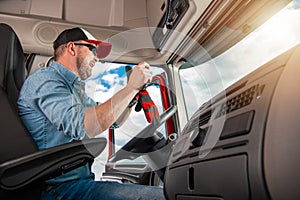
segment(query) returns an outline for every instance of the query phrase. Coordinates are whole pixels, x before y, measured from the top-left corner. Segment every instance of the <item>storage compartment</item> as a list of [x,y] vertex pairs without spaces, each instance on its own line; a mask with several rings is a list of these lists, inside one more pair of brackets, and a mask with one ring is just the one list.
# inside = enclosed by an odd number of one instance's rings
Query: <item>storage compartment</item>
[[[67,21],[99,26],[122,26],[124,22],[124,0],[101,0],[103,1],[95,0],[90,0],[88,4],[84,1],[78,0],[65,0],[65,20]],[[87,16],[86,12],[93,13],[93,14]],[[101,12],[101,15],[97,14]]]
[[35,15],[45,17],[57,18],[61,19],[63,14],[63,0],[54,0],[48,1],[42,0],[44,1],[38,0],[9,0],[4,1],[0,1],[0,12],[13,14],[28,15]]
[[241,199],[245,200],[250,198],[248,181],[247,162],[247,155],[240,155],[231,157],[212,160],[204,162],[196,163],[179,167],[167,169],[167,176],[168,178],[165,182],[165,190],[168,198],[171,199],[188,199],[205,199],[209,200],[216,199],[226,199],[235,200],[233,199],[241,200]]

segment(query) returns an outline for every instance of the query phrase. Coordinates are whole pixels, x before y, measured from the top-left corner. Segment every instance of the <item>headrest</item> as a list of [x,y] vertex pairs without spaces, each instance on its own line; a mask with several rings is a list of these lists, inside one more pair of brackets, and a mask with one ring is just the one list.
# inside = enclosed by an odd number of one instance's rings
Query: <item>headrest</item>
[[24,54],[21,44],[14,30],[10,26],[6,24],[0,23],[0,85],[4,90],[8,94],[9,100],[14,101],[13,104],[16,104],[19,92],[24,81],[27,75],[27,71],[25,67]]

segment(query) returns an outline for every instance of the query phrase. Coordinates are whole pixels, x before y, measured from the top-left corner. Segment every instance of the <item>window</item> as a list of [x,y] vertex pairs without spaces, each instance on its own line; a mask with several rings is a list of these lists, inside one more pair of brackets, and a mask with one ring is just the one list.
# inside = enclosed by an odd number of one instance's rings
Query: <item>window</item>
[[[117,92],[127,84],[127,77],[125,69],[125,66],[134,66],[133,64],[113,63],[104,63],[98,62],[93,69],[92,75],[86,82],[86,91],[89,97],[93,99],[97,102],[102,103],[109,99]],[[143,111],[136,112],[133,107],[129,117],[123,125],[115,130],[115,151],[117,151],[140,131],[149,124],[146,119],[145,115]],[[93,171],[95,174],[97,179],[101,178],[101,175],[103,171],[108,158],[108,144],[106,148],[100,156],[96,158],[93,167]],[[147,87],[147,90],[151,98],[157,107],[159,112],[159,113],[163,113],[163,109],[160,91],[160,87],[155,85]],[[151,66],[151,70],[152,76],[163,73],[164,72],[163,68]],[[145,161],[140,157],[134,160],[124,160],[121,162],[145,163]],[[163,126],[158,129],[161,133],[166,134],[165,127]],[[108,132],[104,132],[97,137],[108,137]]]
[[300,42],[300,25],[299,21],[300,17],[300,3],[293,1],[289,5],[274,16],[259,28],[221,55],[203,64],[190,68],[180,70],[180,75],[188,117],[190,118],[195,111],[205,102],[241,78],[282,53]]

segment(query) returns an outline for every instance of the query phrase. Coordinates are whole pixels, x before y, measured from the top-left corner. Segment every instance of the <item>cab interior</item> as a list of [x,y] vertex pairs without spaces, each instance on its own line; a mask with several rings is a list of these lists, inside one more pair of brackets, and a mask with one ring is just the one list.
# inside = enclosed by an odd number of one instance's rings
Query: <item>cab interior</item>
[[[86,1],[72,0],[1,0],[0,5],[0,39],[1,123],[1,134],[0,191],[1,199],[31,198],[38,199],[45,180],[59,175],[89,162],[94,162],[94,171],[97,179],[117,181],[125,183],[149,185],[158,185],[164,188],[166,199],[210,199],[293,199],[300,195],[298,188],[300,178],[297,172],[300,166],[298,155],[300,143],[298,120],[300,93],[297,89],[299,78],[300,47],[297,30],[278,36],[292,41],[283,40],[284,46],[266,47],[264,42],[247,38],[257,35],[262,26],[283,10],[295,14],[295,21],[299,18],[300,1],[296,0],[113,0],[90,0]],[[103,136],[84,141],[77,141],[45,150],[39,151],[18,117],[16,100],[23,81],[38,68],[46,67],[53,61],[53,42],[62,30],[78,26],[84,28],[98,39],[112,44],[112,50],[109,56],[100,60],[94,74],[87,83],[87,92],[96,100],[101,102],[127,82],[131,67],[142,61],[146,61],[151,65],[153,81],[147,90],[159,110],[158,120],[148,122],[143,111],[132,111],[132,116],[124,128],[110,128]],[[262,52],[260,59],[252,58],[250,50],[238,46],[242,43],[246,47],[255,45],[252,51]],[[227,61],[228,57],[242,64],[241,69]],[[287,29],[282,26],[268,34],[274,35]],[[281,41],[267,36],[271,43],[280,45]],[[271,57],[264,53],[274,50]],[[299,26],[294,22],[292,31]],[[107,80],[112,73],[114,78]],[[225,76],[230,73],[237,76]],[[293,23],[286,20],[285,24]]]

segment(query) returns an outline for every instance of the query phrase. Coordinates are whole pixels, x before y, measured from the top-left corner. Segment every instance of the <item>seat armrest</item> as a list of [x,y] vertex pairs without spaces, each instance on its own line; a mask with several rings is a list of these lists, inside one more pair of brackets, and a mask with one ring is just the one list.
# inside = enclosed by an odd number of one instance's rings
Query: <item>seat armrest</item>
[[29,155],[5,162],[0,165],[0,187],[5,190],[10,191],[22,188],[34,182],[42,182],[51,178],[53,178],[72,170],[94,160],[94,158],[98,155],[103,151],[105,147],[107,142],[105,138],[94,138],[90,139],[81,141],[76,141],[36,152]]

